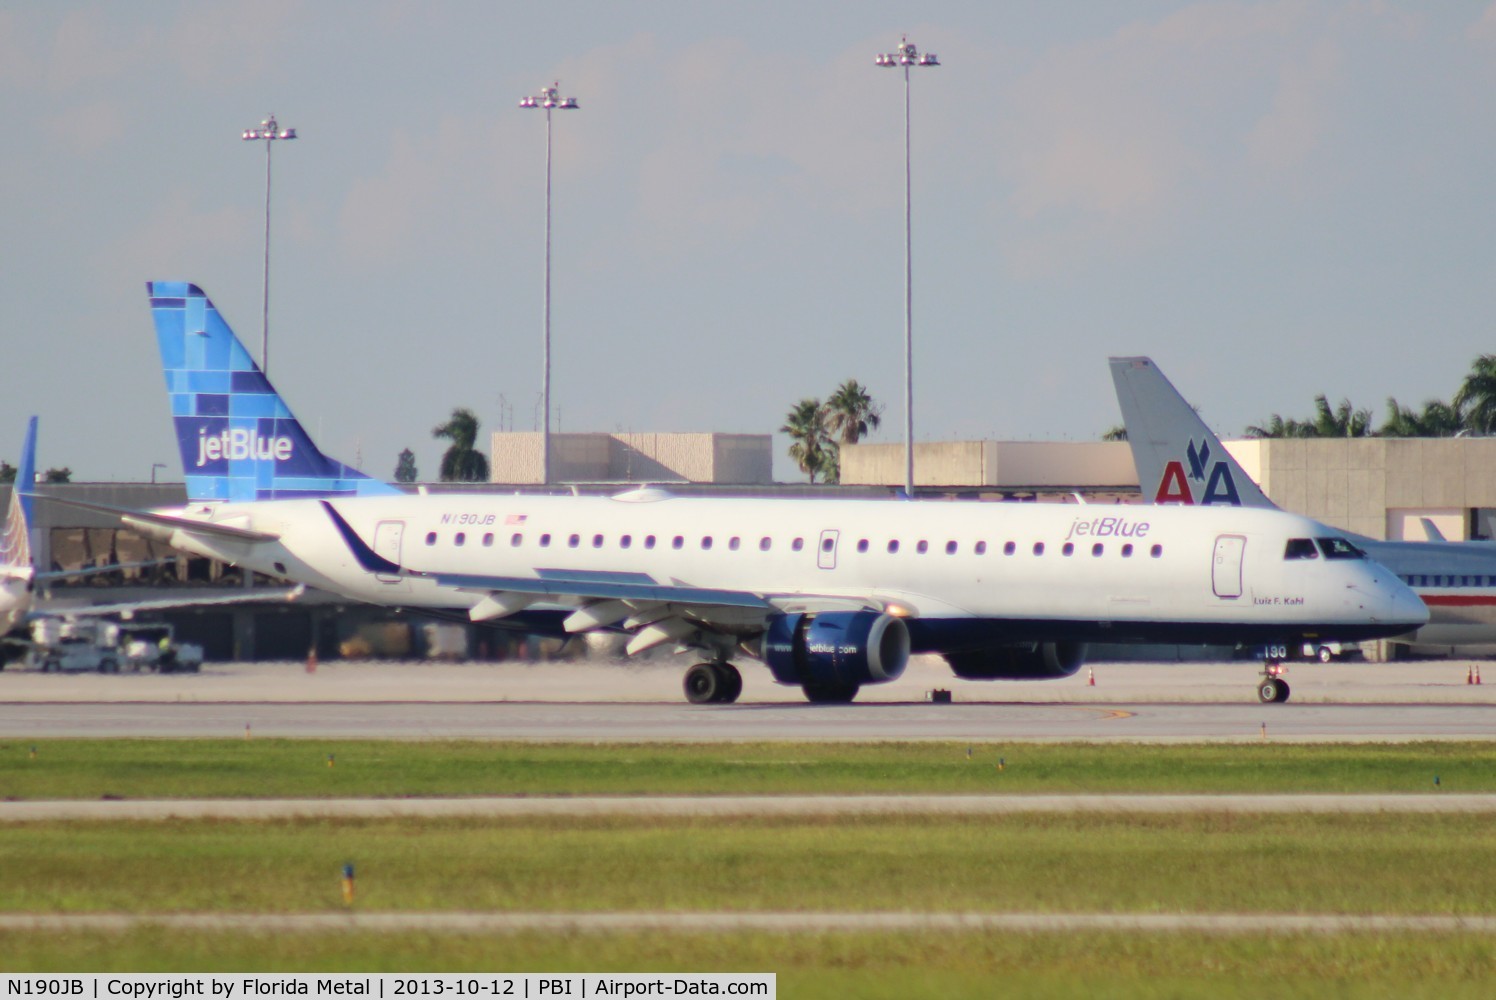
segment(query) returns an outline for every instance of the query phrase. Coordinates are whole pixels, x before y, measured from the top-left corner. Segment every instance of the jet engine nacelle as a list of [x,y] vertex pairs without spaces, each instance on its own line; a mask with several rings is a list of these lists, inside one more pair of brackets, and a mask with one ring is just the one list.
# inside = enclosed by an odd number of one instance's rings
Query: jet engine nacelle
[[762,643],[762,656],[778,683],[812,687],[829,687],[885,683],[901,676],[910,656],[910,636],[903,619],[871,611],[781,615],[771,619]]
[[1000,647],[972,652],[944,654],[944,658],[958,678],[974,680],[1031,680],[1064,678],[1075,674],[1084,663],[1087,647],[1085,643],[1058,642]]

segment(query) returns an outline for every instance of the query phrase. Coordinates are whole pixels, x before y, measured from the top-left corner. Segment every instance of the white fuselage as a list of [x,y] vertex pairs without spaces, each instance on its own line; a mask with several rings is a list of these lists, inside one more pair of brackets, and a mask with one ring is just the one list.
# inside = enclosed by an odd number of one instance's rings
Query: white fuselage
[[[408,573],[373,573],[363,567],[317,499],[197,505],[172,513],[277,535],[279,541],[250,544],[177,530],[172,539],[178,546],[370,602],[408,607],[471,608],[509,580],[580,574],[785,598],[797,595],[866,601],[908,617],[918,648],[937,648],[939,630],[918,632],[919,624],[985,620],[1008,623],[1015,639],[1078,627],[1088,635],[1168,641],[1249,641],[1268,636],[1373,637],[1417,627],[1428,617],[1417,597],[1377,563],[1363,559],[1284,559],[1288,539],[1329,537],[1338,533],[1306,518],[1273,510],[1251,509],[856,500],[661,498],[642,490],[639,499],[562,496],[445,494],[341,499],[330,503],[366,545]],[[432,574],[473,578],[460,587],[430,579]]]

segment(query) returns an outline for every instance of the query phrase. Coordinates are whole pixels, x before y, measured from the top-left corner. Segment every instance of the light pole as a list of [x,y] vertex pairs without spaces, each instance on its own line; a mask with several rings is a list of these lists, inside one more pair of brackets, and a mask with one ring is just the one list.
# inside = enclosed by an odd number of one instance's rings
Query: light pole
[[522,98],[519,102],[520,107],[526,109],[544,108],[546,120],[545,238],[543,312],[542,442],[541,473],[542,484],[548,484],[550,477],[550,382],[551,358],[550,335],[551,241],[551,123],[553,110],[575,110],[580,108],[575,97],[559,97],[559,81],[535,95]]
[[903,37],[895,53],[879,53],[875,58],[875,64],[885,68],[902,67],[904,79],[905,161],[905,431],[906,444],[905,465],[905,493],[908,498],[914,498],[914,456],[912,350],[912,238],[910,160],[910,68],[915,66],[930,67],[940,66],[938,58],[934,53],[919,53],[915,45]]
[[270,260],[271,194],[271,154],[273,143],[279,140],[293,140],[298,137],[294,128],[282,128],[271,113],[259,126],[244,130],[241,138],[245,141],[264,141],[266,154],[265,238],[263,281],[261,370],[268,375],[268,315]]

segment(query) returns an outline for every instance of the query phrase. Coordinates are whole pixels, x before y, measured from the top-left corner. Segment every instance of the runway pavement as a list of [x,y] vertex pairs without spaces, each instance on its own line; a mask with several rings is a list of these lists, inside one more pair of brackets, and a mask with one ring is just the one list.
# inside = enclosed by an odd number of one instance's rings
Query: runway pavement
[[[1496,665],[1489,686],[1465,684],[1474,663],[1428,660],[1404,664],[1294,664],[1287,675],[1295,693],[1289,705],[1260,705],[1255,698],[1256,668],[1252,663],[1176,664],[1105,663],[1061,681],[987,683],[960,681],[936,658],[919,657],[899,682],[865,689],[851,706],[809,705],[797,689],[774,685],[762,666],[744,665],[744,697],[732,706],[690,706],[681,697],[679,663],[460,664],[340,662],[315,669],[293,663],[209,665],[197,675],[55,675],[10,671],[0,672],[0,738],[89,737],[271,737],[637,741],[830,740],[1167,741],[1491,739],[1496,736]],[[951,691],[953,703],[939,705],[926,699],[937,688]]]

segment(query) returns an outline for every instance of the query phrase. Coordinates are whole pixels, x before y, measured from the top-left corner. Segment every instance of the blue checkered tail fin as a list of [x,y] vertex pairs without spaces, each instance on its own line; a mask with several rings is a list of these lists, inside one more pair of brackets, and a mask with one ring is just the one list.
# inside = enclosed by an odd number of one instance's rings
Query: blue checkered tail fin
[[314,444],[204,292],[191,283],[158,281],[147,284],[163,368],[190,501],[243,501],[398,494],[402,491],[325,456]]

